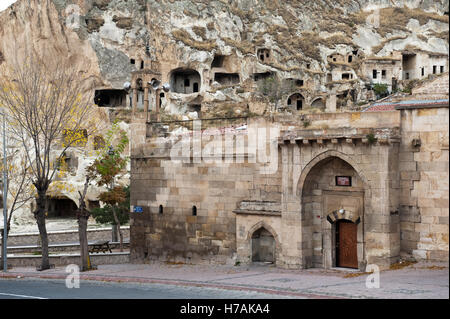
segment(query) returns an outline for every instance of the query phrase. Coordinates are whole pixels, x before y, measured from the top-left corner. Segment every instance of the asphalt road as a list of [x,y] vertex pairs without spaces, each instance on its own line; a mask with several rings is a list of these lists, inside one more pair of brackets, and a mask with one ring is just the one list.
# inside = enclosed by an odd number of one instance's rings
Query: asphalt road
[[67,288],[65,280],[31,279],[0,279],[0,299],[273,299],[290,298],[285,296],[244,291],[197,287],[188,287],[172,285],[154,284],[126,283],[118,283],[87,281],[80,281],[80,288]]

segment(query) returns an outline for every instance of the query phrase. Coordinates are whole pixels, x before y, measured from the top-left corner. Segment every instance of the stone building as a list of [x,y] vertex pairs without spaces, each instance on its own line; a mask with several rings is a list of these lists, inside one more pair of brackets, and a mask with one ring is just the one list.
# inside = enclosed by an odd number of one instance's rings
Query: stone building
[[[281,267],[292,268],[319,268],[346,267],[364,269],[368,263],[385,268],[406,256],[429,260],[448,260],[448,78],[443,76],[415,91],[415,95],[395,101],[373,105],[361,112],[328,113],[293,116],[278,115],[269,120],[262,118],[229,119],[212,124],[205,120],[193,122],[198,128],[186,134],[169,136],[159,129],[158,123],[147,123],[135,116],[132,124],[131,205],[142,207],[143,213],[132,213],[131,236],[131,259],[136,262],[157,259],[181,261],[236,262],[272,262]],[[267,159],[268,149],[272,157]]]

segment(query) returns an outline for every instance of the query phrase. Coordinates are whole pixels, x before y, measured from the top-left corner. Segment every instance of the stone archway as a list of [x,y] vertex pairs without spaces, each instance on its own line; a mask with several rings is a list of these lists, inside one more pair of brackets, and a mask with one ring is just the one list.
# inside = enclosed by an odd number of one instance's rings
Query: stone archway
[[305,267],[333,268],[340,265],[337,261],[339,240],[347,242],[347,238],[338,237],[340,221],[347,221],[355,225],[354,253],[357,260],[356,267],[363,268],[365,259],[364,244],[364,215],[368,201],[364,198],[370,192],[367,186],[366,180],[350,162],[342,158],[346,156],[336,151],[329,151],[318,156],[306,165],[300,177],[298,187],[301,198],[302,230],[302,238]]
[[267,230],[263,227],[261,227],[252,234],[252,240],[251,238],[252,243],[251,248],[252,246],[252,262],[265,262],[274,263],[276,260],[275,253],[276,249],[276,245],[275,240],[272,234]]
[[321,110],[325,109],[326,104],[324,98],[320,97],[313,99],[311,103],[311,107],[314,108],[321,109]]
[[184,94],[190,94],[199,92],[201,88],[201,76],[199,72],[193,69],[183,68],[178,68],[171,71],[169,76],[170,80],[171,90],[173,92]]
[[301,110],[304,108],[305,104],[305,100],[304,96],[300,93],[295,93],[291,95],[290,95],[287,100],[287,107],[288,107],[294,110]]
[[271,226],[261,221],[256,224],[249,230],[247,238],[248,243],[251,250],[251,262],[262,262],[275,263],[279,260],[280,252],[280,242],[278,236]]

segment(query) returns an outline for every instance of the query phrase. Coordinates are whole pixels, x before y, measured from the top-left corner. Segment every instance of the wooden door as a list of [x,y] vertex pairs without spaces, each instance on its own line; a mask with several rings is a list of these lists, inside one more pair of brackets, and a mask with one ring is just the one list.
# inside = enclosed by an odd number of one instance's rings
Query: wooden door
[[346,220],[342,220],[337,222],[336,227],[336,265],[339,267],[354,268],[358,268],[357,249],[357,225],[354,223]]

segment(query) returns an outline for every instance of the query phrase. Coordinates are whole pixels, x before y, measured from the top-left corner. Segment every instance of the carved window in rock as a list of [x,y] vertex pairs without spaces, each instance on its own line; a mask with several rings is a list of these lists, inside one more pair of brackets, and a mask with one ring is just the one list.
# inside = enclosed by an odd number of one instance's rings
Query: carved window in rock
[[181,69],[176,69],[171,72],[170,77],[171,90],[176,93],[189,94],[196,93],[200,91],[201,87],[201,78],[200,74],[196,70],[179,68]]
[[258,59],[262,62],[268,62],[270,59],[270,50],[266,48],[262,48],[257,50],[257,55]]
[[94,97],[94,102],[97,106],[102,107],[124,107],[126,104],[126,98],[127,94],[125,90],[113,89],[105,89],[101,90],[95,90]]

